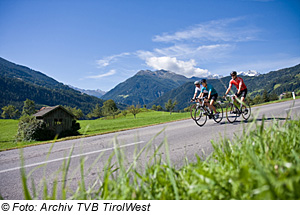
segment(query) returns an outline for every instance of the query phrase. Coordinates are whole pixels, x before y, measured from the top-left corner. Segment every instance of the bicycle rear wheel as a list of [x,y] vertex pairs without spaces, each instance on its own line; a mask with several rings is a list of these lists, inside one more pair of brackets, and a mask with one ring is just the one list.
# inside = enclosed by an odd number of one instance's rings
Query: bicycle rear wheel
[[213,117],[214,121],[218,123],[222,121],[223,117],[223,109],[221,105],[220,106],[220,102],[219,104],[218,102],[214,104],[215,107],[217,112],[219,112],[219,113],[218,115],[214,114]]
[[202,107],[198,107],[200,108],[196,108],[194,112],[194,119],[197,125],[201,127],[206,123],[207,119],[207,115],[205,111]]
[[226,116],[227,120],[231,123],[235,122],[238,116],[238,111],[237,113],[236,108],[232,103],[228,103],[226,107]]
[[191,118],[194,120],[195,120],[194,115],[197,105],[196,103],[192,105],[190,109]]
[[243,104],[241,109],[242,113],[242,117],[245,119],[243,120],[248,120],[251,114],[251,109],[250,105],[246,102],[244,106]]

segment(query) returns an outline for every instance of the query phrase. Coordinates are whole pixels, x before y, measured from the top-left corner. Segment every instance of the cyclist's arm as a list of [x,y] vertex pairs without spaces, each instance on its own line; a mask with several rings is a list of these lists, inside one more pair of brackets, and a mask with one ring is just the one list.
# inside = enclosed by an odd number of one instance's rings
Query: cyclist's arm
[[198,98],[203,98],[204,93],[202,92],[201,92]]
[[209,90],[208,97],[207,99],[209,100],[211,96],[211,90]]
[[231,89],[231,84],[230,84],[226,92],[225,91],[225,95],[227,95]]
[[197,91],[194,95],[192,100],[196,100],[195,99],[197,95]]
[[241,90],[242,84],[242,80],[239,84],[238,92],[237,93],[239,94]]

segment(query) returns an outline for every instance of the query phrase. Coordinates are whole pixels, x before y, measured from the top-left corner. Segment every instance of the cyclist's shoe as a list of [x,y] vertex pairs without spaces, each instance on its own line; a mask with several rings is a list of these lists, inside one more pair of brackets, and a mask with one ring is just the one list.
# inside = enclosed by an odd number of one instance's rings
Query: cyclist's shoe
[[214,118],[217,119],[219,118],[219,114],[221,113],[217,112],[218,113],[214,114]]
[[241,114],[240,110],[236,109],[231,113],[239,115]]
[[235,108],[232,112],[232,113],[237,114],[240,112],[236,109]]

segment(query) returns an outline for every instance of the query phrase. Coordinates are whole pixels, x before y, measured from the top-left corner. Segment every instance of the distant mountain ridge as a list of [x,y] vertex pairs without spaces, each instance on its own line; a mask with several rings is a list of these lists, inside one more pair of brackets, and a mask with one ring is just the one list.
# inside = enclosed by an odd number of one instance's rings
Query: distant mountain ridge
[[143,105],[153,101],[167,92],[180,86],[190,80],[183,75],[179,75],[175,73],[163,70],[152,71],[148,70],[141,70],[132,77],[123,82],[119,84],[114,88],[108,92],[101,98],[105,100],[112,99],[117,102],[129,105],[135,104],[134,105],[138,104]]
[[[141,106],[146,105],[149,109],[153,104],[163,106],[170,99],[177,101],[176,110],[181,110],[189,105],[189,101],[193,94],[194,90],[194,81],[202,78],[196,77],[188,78],[170,71],[162,70],[153,71],[147,70],[142,70],[138,72],[132,77],[121,83],[101,97],[101,99],[88,95],[88,91],[82,90],[78,91],[42,73],[23,66],[12,63],[0,57],[0,108],[7,105],[11,104],[21,109],[24,101],[28,98],[36,102],[37,108],[47,105],[52,106],[58,105],[63,105],[80,108],[85,114],[89,113],[96,104],[103,105],[104,100],[113,99],[117,104],[133,105],[141,104]],[[244,80],[248,88],[248,96],[254,96],[262,93],[264,89],[270,93],[274,92],[279,95],[280,93],[291,91],[300,92],[300,64],[293,67],[270,72],[266,74],[260,74],[255,71],[249,71],[245,73],[239,73]],[[216,89],[220,96],[224,94],[227,88],[230,77],[211,76],[206,78]],[[127,108],[123,105],[122,108]],[[242,76],[243,74],[248,76]]]
[[243,76],[252,76],[250,77],[254,76],[258,76],[261,74],[254,70],[250,70],[245,72],[242,71],[237,73],[238,75]]
[[44,106],[48,106],[63,105],[80,108],[83,112],[85,114],[89,113],[96,104],[103,105],[103,100],[82,93],[69,87],[42,73],[31,69],[27,67],[15,64],[0,57],[0,107],[2,107],[10,104],[16,106],[20,110],[22,109],[23,103],[26,99],[29,99],[35,101],[37,108]]
[[[196,77],[188,78],[182,75],[172,72],[164,70],[158,70],[154,71],[146,70],[142,70],[137,72],[134,76],[119,84],[114,88],[103,96],[101,98],[105,100],[112,99],[117,102],[129,105],[134,105],[138,104],[143,105],[148,105],[153,103],[157,99],[164,95],[170,91],[175,89],[179,87],[188,82],[194,81],[203,79],[200,77]],[[211,75],[205,78],[209,80],[213,79],[218,80],[224,76],[218,75]]]
[[86,94],[88,95],[98,97],[96,98],[101,98],[106,92],[99,89],[94,90],[84,89],[79,88],[69,85],[67,85],[71,88]]
[[[300,64],[296,65],[296,66],[275,71],[272,71],[266,74],[261,74],[257,76],[240,76],[243,78],[246,85],[248,89],[248,95],[253,97],[261,93],[265,90],[270,94],[274,92],[278,95],[284,92],[293,92],[300,93]],[[169,99],[176,100],[177,104],[175,107],[176,110],[181,110],[190,105],[189,100],[193,96],[195,87],[193,82],[187,82],[181,86],[168,92],[147,105],[150,107],[153,105],[160,105],[164,108],[164,105]],[[208,83],[212,84],[217,91],[219,96],[223,96],[229,84],[231,77],[228,76],[220,79],[209,79]],[[232,91],[236,92],[235,86]]]

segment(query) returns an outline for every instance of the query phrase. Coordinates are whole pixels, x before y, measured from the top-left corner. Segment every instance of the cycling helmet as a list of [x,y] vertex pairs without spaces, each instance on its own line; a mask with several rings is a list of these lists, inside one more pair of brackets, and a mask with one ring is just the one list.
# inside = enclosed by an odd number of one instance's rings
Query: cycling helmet
[[206,83],[206,79],[202,79],[201,82],[202,83]]
[[237,74],[237,72],[235,71],[233,71],[229,74],[232,76],[236,76]]
[[195,85],[200,85],[200,82],[199,81],[195,81],[194,84]]

